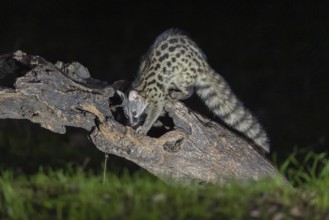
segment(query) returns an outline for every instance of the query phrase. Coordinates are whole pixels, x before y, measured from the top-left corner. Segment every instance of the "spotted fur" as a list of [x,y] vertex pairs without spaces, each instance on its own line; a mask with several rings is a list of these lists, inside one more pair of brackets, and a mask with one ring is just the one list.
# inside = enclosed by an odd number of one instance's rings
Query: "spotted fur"
[[252,140],[265,151],[269,152],[269,142],[266,133],[255,117],[244,106],[236,97],[225,80],[209,66],[206,57],[198,46],[187,36],[179,31],[174,29],[170,29],[161,34],[156,40],[142,60],[136,80],[132,84],[133,89],[130,92],[129,97],[124,105],[124,108],[130,121],[138,125],[141,113],[146,113],[147,116],[143,125],[137,128],[138,133],[146,134],[160,115],[166,100],[170,97],[178,100],[188,98],[195,90],[197,94],[204,102],[212,112],[228,125],[240,132]]

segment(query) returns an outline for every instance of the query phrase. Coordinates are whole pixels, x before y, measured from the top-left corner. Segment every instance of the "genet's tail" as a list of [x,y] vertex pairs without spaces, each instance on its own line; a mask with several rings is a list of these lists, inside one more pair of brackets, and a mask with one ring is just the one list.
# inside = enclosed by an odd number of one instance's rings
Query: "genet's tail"
[[218,74],[212,70],[211,71],[200,75],[197,81],[196,86],[196,92],[201,99],[203,100],[210,110],[228,125],[234,129],[240,132],[252,140],[260,147],[267,152],[270,150],[269,141],[266,133],[258,121],[243,105],[237,98],[228,85],[224,79]]

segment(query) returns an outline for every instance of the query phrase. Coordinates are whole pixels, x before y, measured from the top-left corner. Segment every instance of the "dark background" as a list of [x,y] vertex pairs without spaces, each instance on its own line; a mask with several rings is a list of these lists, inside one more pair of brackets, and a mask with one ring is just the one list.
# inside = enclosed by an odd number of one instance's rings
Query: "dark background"
[[[282,159],[295,150],[302,152],[313,150],[319,152],[328,151],[329,93],[328,85],[329,75],[329,19],[328,6],[323,3],[307,3],[303,1],[221,1],[200,1],[196,3],[189,1],[106,1],[107,4],[94,1],[2,1],[0,8],[0,55],[20,49],[27,53],[41,56],[52,62],[59,60],[66,62],[78,61],[88,68],[93,77],[110,82],[120,79],[132,80],[137,70],[140,58],[158,35],[165,30],[172,27],[179,28],[188,33],[199,45],[208,57],[210,65],[227,80],[237,95],[253,113],[257,116],[268,132],[273,150]],[[0,120],[0,167],[32,171],[40,165],[59,167],[69,163],[87,168],[100,166],[104,156],[86,138],[87,133],[77,129],[70,128],[67,135],[53,134],[29,122]],[[191,107],[213,117],[205,108],[198,108],[200,102],[194,98],[186,102]],[[133,166],[129,163],[112,156],[111,167]]]

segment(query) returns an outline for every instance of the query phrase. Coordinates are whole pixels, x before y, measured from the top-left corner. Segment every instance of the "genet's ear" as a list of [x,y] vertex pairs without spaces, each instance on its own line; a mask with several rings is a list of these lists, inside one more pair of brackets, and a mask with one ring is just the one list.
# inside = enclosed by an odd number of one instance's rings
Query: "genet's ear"
[[131,90],[129,93],[128,100],[131,101],[135,101],[140,99],[140,97],[137,91],[135,90]]
[[116,90],[117,94],[119,95],[122,100],[123,101],[127,99],[126,95],[122,92],[118,90]]

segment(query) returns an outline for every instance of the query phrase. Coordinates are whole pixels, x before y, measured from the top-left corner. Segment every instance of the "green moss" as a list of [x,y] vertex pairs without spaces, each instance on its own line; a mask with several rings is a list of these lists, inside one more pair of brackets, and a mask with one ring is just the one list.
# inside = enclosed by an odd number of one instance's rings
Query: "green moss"
[[261,219],[269,219],[282,216],[286,219],[325,219],[329,217],[329,193],[327,189],[329,184],[329,163],[324,155],[315,154],[310,156],[316,165],[312,164],[308,167],[293,167],[298,165],[294,159],[289,158],[288,165],[284,163],[282,167],[286,173],[295,173],[289,175],[290,181],[297,186],[295,188],[284,185],[274,180],[267,180],[241,185],[233,183],[229,186],[222,187],[210,185],[202,188],[192,187],[176,187],[167,185],[158,179],[145,172],[138,172],[132,175],[126,172],[119,176],[111,173],[107,173],[106,181],[104,185],[102,177],[90,172],[68,168],[64,170],[41,169],[38,173],[30,176],[18,175],[11,171],[1,171],[0,176],[0,219],[248,219],[252,218]]

